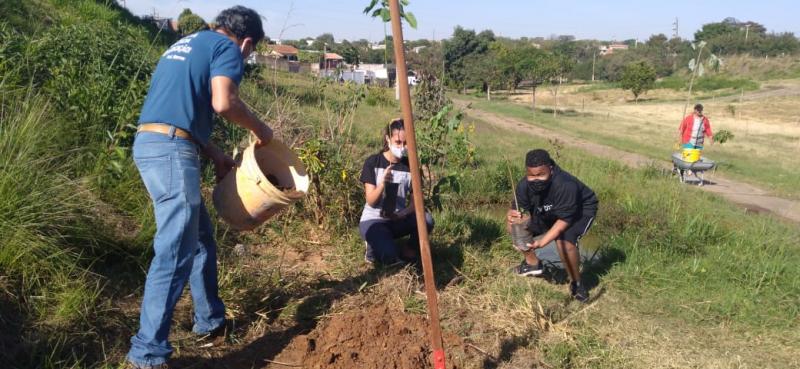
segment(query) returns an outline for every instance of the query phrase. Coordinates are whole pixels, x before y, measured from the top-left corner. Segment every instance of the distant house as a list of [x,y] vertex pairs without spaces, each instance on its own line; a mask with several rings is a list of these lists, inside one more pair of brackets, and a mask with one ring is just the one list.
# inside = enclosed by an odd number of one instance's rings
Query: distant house
[[283,59],[289,61],[298,61],[298,49],[293,46],[289,45],[279,45],[268,45],[269,51],[268,56],[279,59]]
[[423,49],[427,47],[427,46],[422,45],[424,46],[419,46],[412,48],[413,52],[419,54]]
[[325,53],[324,58],[323,64],[320,69],[335,69],[339,66],[344,64],[344,58],[336,53]]
[[628,50],[629,46],[626,44],[613,43],[615,44],[606,45],[603,45],[598,48],[599,52],[600,55],[603,56],[612,54],[617,50]]

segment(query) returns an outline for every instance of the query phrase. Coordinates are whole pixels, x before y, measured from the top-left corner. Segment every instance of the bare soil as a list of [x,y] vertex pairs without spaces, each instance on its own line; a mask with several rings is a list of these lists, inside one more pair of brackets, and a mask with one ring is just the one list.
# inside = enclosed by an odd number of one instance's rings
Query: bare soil
[[[336,315],[321,323],[310,333],[296,337],[289,344],[266,368],[284,368],[289,364],[305,368],[350,369],[354,368],[371,369],[419,369],[431,367],[431,350],[428,335],[428,321],[424,316],[409,314],[395,310],[385,305],[376,305],[355,311],[350,311]],[[451,334],[445,334],[446,347],[448,347],[447,368],[459,368],[458,363],[464,356],[463,344],[458,336]]]

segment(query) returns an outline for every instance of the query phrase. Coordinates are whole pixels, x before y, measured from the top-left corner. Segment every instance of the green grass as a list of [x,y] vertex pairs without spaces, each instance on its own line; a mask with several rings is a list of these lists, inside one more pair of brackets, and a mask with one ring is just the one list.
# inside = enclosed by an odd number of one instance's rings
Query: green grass
[[[670,157],[674,143],[673,131],[666,133],[650,127],[645,124],[639,125],[636,132],[632,133],[635,137],[626,137],[607,131],[597,129],[598,125],[605,124],[607,118],[598,116],[575,117],[565,116],[554,118],[549,114],[537,113],[535,118],[528,107],[508,102],[489,102],[474,100],[473,105],[477,108],[500,115],[512,117],[528,123],[626,151],[643,155],[657,161],[666,161]],[[796,161],[777,152],[768,153],[769,156],[755,155],[751,152],[737,150],[729,145],[715,145],[706,150],[706,154],[719,163],[719,172],[729,177],[755,184],[781,195],[795,198],[800,196],[800,190],[796,184],[800,182],[800,173],[796,169]],[[774,144],[774,138],[751,136],[747,140],[767,147]],[[736,136],[737,140],[746,138]],[[615,117],[610,119],[620,119]]]
[[619,84],[614,82],[608,82],[602,81],[604,82],[598,82],[590,84],[590,85],[579,88],[576,92],[581,93],[587,93],[591,92],[608,90],[613,89],[620,88]]
[[[721,90],[732,90],[739,91],[744,90],[751,91],[756,90],[760,87],[759,83],[751,79],[731,77],[723,75],[714,75],[701,77],[696,79],[693,86],[693,91],[706,92]],[[655,87],[660,88],[678,90],[688,90],[689,78],[685,76],[668,76],[657,81]]]

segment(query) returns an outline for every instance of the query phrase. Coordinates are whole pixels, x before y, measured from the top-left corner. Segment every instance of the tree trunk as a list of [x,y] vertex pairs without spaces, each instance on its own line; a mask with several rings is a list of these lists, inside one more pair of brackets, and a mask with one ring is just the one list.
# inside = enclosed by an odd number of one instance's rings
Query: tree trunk
[[562,82],[562,78],[560,76],[559,79],[559,84],[555,87],[554,100],[553,118],[557,117],[558,105],[558,94],[559,86],[560,88]]
[[695,68],[692,73],[688,90],[687,99],[684,108],[683,114],[681,118],[682,120],[686,115],[687,109],[691,99],[692,90],[694,81],[701,62],[702,51],[705,45],[703,45],[698,52],[696,59]]
[[487,101],[491,101],[491,85],[489,84],[487,84],[487,89],[486,87],[487,95]]
[[532,109],[535,115],[536,103],[536,97],[535,93],[536,91],[536,87],[535,82],[532,86],[531,97],[532,95]]

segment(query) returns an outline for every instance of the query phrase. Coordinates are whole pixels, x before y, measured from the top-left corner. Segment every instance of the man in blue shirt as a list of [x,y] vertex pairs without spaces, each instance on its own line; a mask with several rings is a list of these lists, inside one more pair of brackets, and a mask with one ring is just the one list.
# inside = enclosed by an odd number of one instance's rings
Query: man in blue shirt
[[168,337],[174,308],[188,280],[194,306],[194,332],[200,335],[211,335],[224,330],[225,309],[218,293],[216,255],[216,246],[209,216],[201,198],[200,185],[201,172],[199,154],[205,155],[214,163],[217,180],[221,179],[235,164],[232,158],[210,142],[214,113],[253,132],[258,139],[256,145],[264,145],[272,139],[272,130],[245,106],[238,96],[238,87],[244,72],[243,61],[264,37],[260,16],[251,9],[239,6],[222,11],[216,19],[216,30],[202,31],[185,37],[174,44],[161,56],[151,81],[151,85],[142,109],[133,150],[133,158],[153,203],[157,230],[153,242],[155,252],[146,279],[140,317],[140,330],[131,340],[132,346],[127,356],[128,365],[140,369],[166,368],[172,350]]

